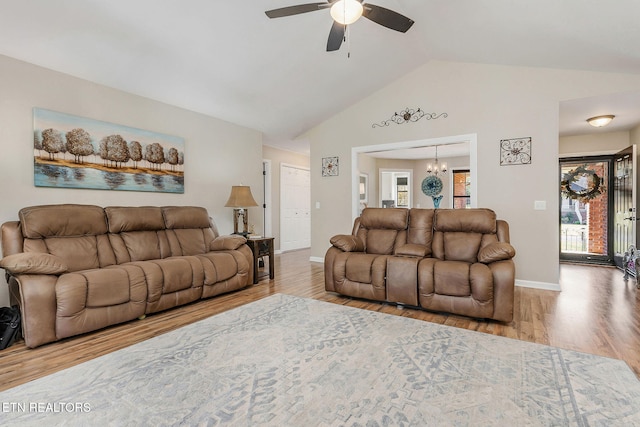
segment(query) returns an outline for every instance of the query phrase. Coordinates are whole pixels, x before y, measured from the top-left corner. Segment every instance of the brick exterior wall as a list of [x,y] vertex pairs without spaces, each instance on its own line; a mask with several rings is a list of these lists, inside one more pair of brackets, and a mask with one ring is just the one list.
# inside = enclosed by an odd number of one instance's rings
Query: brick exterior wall
[[[589,202],[588,217],[589,230],[588,234],[588,252],[596,254],[607,254],[607,195],[608,187],[601,195]],[[606,177],[603,163],[591,164],[590,169],[594,170],[598,176],[602,178],[606,182]]]

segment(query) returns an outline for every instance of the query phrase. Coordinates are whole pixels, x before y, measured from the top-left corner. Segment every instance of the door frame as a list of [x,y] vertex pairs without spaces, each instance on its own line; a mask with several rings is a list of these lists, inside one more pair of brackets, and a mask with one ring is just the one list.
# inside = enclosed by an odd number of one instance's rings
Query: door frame
[[360,173],[358,167],[358,154],[362,153],[422,147],[469,142],[469,164],[471,172],[471,207],[477,207],[478,202],[477,169],[477,160],[478,156],[477,141],[477,134],[465,134],[451,136],[400,142],[396,142],[354,147],[351,148],[351,154],[352,214],[352,223],[359,215],[359,179]]
[[[285,252],[291,250],[296,250],[302,248],[289,248],[285,247],[285,243],[282,237],[283,231],[286,225],[284,224],[283,203],[283,190],[284,184],[283,175],[284,177],[283,170],[285,168],[289,168],[303,170],[310,174],[310,169],[309,167],[285,163],[280,163],[280,205],[279,209],[280,215],[280,233],[279,240],[280,252]],[[307,195],[309,198],[309,223],[311,210],[310,203],[310,180],[309,182],[309,191]],[[311,237],[309,234],[309,242]]]
[[612,191],[614,183],[614,154],[609,155],[603,155],[568,157],[559,158],[558,167],[559,176],[562,176],[562,167],[563,163],[600,162],[606,162],[608,165],[608,178],[606,183],[607,189],[607,255],[563,253],[561,249],[562,223],[562,196],[559,188],[558,193],[558,219],[559,235],[558,242],[559,258],[561,262],[564,261],[588,264],[614,265],[613,242],[613,193]]

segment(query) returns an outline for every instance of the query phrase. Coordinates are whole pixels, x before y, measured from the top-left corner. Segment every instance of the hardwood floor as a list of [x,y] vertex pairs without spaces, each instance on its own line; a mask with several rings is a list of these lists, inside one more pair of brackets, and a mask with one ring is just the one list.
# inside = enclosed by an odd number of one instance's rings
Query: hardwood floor
[[614,268],[565,264],[560,266],[560,281],[564,292],[556,292],[517,287],[515,295],[515,320],[508,324],[480,321],[463,317],[405,308],[401,309],[391,305],[348,298],[324,292],[323,269],[321,264],[309,262],[309,251],[303,250],[275,256],[276,274],[274,280],[263,279],[257,284],[240,291],[202,301],[96,332],[50,344],[34,349],[27,349],[22,341],[0,352],[0,390],[4,390],[150,338],[232,308],[278,293],[283,293],[397,315],[543,344],[624,360],[640,378],[640,297],[634,281],[624,282],[621,272]]

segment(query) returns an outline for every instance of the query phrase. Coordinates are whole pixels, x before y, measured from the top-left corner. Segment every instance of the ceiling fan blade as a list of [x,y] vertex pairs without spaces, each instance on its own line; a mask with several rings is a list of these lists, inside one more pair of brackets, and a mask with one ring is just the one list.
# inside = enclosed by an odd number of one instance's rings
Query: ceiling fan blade
[[280,8],[267,11],[264,13],[270,18],[276,18],[290,16],[314,11],[322,9],[328,8],[332,5],[326,2],[316,3],[303,4]]
[[344,37],[346,26],[335,21],[334,21],[329,34],[327,45],[327,51],[335,51],[339,49],[344,39]]
[[403,33],[409,30],[414,23],[414,21],[394,11],[375,5],[366,2],[363,6],[364,6],[363,16],[374,22],[386,27]]

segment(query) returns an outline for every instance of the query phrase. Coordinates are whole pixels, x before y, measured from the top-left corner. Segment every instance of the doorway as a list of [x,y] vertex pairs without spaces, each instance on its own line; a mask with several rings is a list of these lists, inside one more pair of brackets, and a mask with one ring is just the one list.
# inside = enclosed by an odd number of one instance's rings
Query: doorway
[[413,170],[408,170],[379,169],[379,183],[379,193],[380,207],[385,208],[391,208],[395,207],[404,208],[411,208],[412,204],[411,195]]
[[310,237],[311,233],[310,222],[310,173],[309,169],[293,165],[281,164],[280,173],[281,188],[280,191],[280,210],[281,214],[280,233],[280,247],[281,251],[293,250],[310,247]]
[[613,187],[613,156],[600,156],[596,157],[560,159],[560,179],[561,183],[560,200],[560,260],[586,263],[613,264],[613,241],[612,235],[613,225],[612,217]]
[[635,144],[613,155],[566,158],[560,160],[560,260],[588,263],[609,264],[624,268],[624,261],[628,251],[635,250],[638,230],[636,212],[637,153]]

